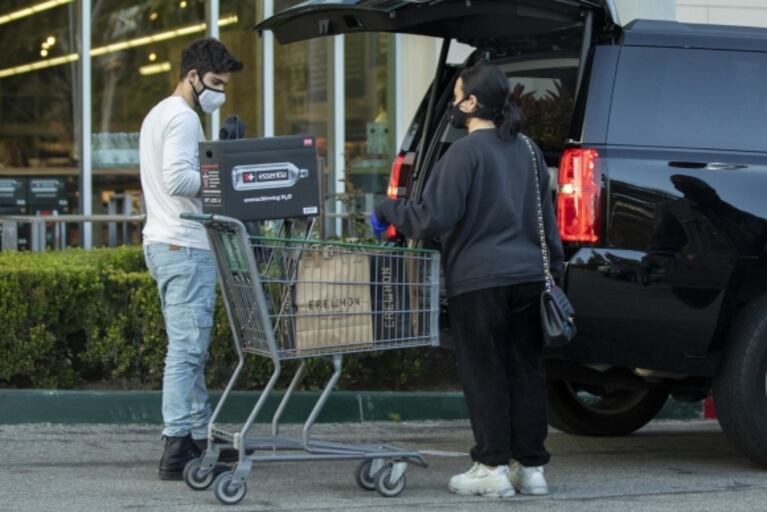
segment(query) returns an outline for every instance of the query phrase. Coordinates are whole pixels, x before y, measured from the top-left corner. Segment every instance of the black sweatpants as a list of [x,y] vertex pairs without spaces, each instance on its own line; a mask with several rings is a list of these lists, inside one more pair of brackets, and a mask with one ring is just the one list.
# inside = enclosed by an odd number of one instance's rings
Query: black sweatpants
[[456,358],[476,444],[471,451],[472,460],[491,466],[506,465],[513,459],[525,466],[542,466],[551,459],[544,446],[547,430],[546,403],[547,397],[542,358],[543,343],[540,319],[539,299],[544,283],[526,283],[518,285],[486,289],[458,295],[448,299],[451,328]]

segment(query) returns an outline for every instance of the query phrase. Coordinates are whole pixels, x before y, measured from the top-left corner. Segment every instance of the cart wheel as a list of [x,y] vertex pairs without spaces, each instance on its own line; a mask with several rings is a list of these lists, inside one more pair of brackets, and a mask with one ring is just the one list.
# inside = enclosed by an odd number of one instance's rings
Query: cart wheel
[[376,489],[383,497],[395,497],[402,493],[406,485],[406,480],[404,472],[401,477],[395,482],[393,484],[389,482],[389,478],[392,472],[392,466],[388,465],[376,474]]
[[214,471],[209,471],[206,475],[202,476],[200,470],[202,462],[202,458],[197,458],[189,461],[184,468],[183,473],[183,479],[191,490],[201,491],[209,488],[213,481],[215,476]]
[[355,476],[355,481],[360,488],[367,491],[372,491],[376,489],[376,476],[371,474],[372,460],[368,459],[360,462],[356,469]]
[[226,505],[234,505],[240,502],[244,497],[247,491],[247,487],[244,481],[235,488],[233,481],[233,472],[229,471],[219,475],[214,484],[214,494],[218,501]]

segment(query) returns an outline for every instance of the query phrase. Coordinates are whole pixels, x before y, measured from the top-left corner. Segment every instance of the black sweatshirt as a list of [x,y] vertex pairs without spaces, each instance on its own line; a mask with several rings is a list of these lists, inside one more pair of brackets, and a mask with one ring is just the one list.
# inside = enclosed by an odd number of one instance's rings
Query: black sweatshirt
[[[440,237],[448,297],[478,290],[524,283],[544,281],[543,264],[539,238],[533,162],[527,145],[520,135],[510,142],[503,141],[494,128],[475,131],[454,143],[436,165],[426,185],[420,203],[402,199],[385,201],[377,205],[376,214],[381,221],[391,223],[406,237],[418,240]],[[551,271],[556,276],[560,274],[563,263],[563,251],[556,224],[555,214],[548,186],[549,178],[542,152],[534,145],[538,156],[547,242],[551,256]]]

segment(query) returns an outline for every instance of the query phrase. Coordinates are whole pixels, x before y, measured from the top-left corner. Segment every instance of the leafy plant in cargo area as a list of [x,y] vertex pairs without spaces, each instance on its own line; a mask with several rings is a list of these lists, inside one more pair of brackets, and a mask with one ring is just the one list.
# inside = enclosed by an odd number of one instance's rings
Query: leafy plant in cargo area
[[514,102],[520,107],[524,114],[523,131],[533,138],[539,146],[545,149],[556,148],[561,148],[562,142],[567,138],[568,120],[571,114],[574,99],[569,88],[564,85],[561,80],[555,80],[553,84],[553,90],[546,91],[545,95],[539,97],[534,91],[525,91],[524,84],[517,84],[511,92]]
[[[145,267],[140,247],[123,247],[116,249],[99,249],[88,252],[74,249],[45,253],[0,253],[0,386],[34,388],[106,387],[111,388],[160,389],[166,342],[163,317],[155,284]],[[456,388],[457,384],[451,355],[443,350],[412,349],[349,356],[344,359],[344,372],[339,387],[347,389],[434,389],[438,387]],[[226,315],[219,293],[216,308],[208,370],[208,381],[211,388],[220,388],[226,385],[237,360]],[[272,363],[264,357],[247,357],[247,364],[237,389],[262,388],[272,373]],[[322,387],[332,371],[330,364],[322,359],[308,362],[303,388],[316,389]],[[287,385],[298,363],[286,362],[280,384]]]

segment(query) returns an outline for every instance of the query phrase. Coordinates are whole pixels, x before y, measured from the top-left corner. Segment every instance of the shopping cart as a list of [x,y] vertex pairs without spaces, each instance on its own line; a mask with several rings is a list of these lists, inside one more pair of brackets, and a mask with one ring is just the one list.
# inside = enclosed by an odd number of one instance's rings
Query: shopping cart
[[[238,220],[223,216],[184,214],[184,218],[201,222],[206,230],[215,259],[224,302],[239,360],[234,372],[213,413],[209,426],[208,450],[199,458],[189,462],[184,471],[184,480],[191,489],[204,490],[213,485],[216,498],[223,504],[238,504],[247,492],[246,480],[254,462],[360,460],[354,477],[361,489],[376,490],[386,498],[399,495],[406,485],[405,472],[409,463],[424,467],[428,464],[420,453],[388,445],[357,445],[317,441],[311,437],[311,430],[330,394],[341,376],[343,354],[438,345],[439,281],[439,254],[432,251],[311,240],[311,223],[299,226],[286,221],[278,237],[248,237],[243,224]],[[275,369],[241,429],[232,433],[216,423],[244,365],[246,354],[269,357]],[[304,424],[301,437],[280,436],[280,420],[292,395],[302,379],[307,358],[331,358],[334,371]],[[273,390],[284,361],[294,359],[301,362],[272,419],[271,435],[252,436],[251,428]],[[239,452],[239,461],[232,470],[215,475],[220,448],[232,447]]]

